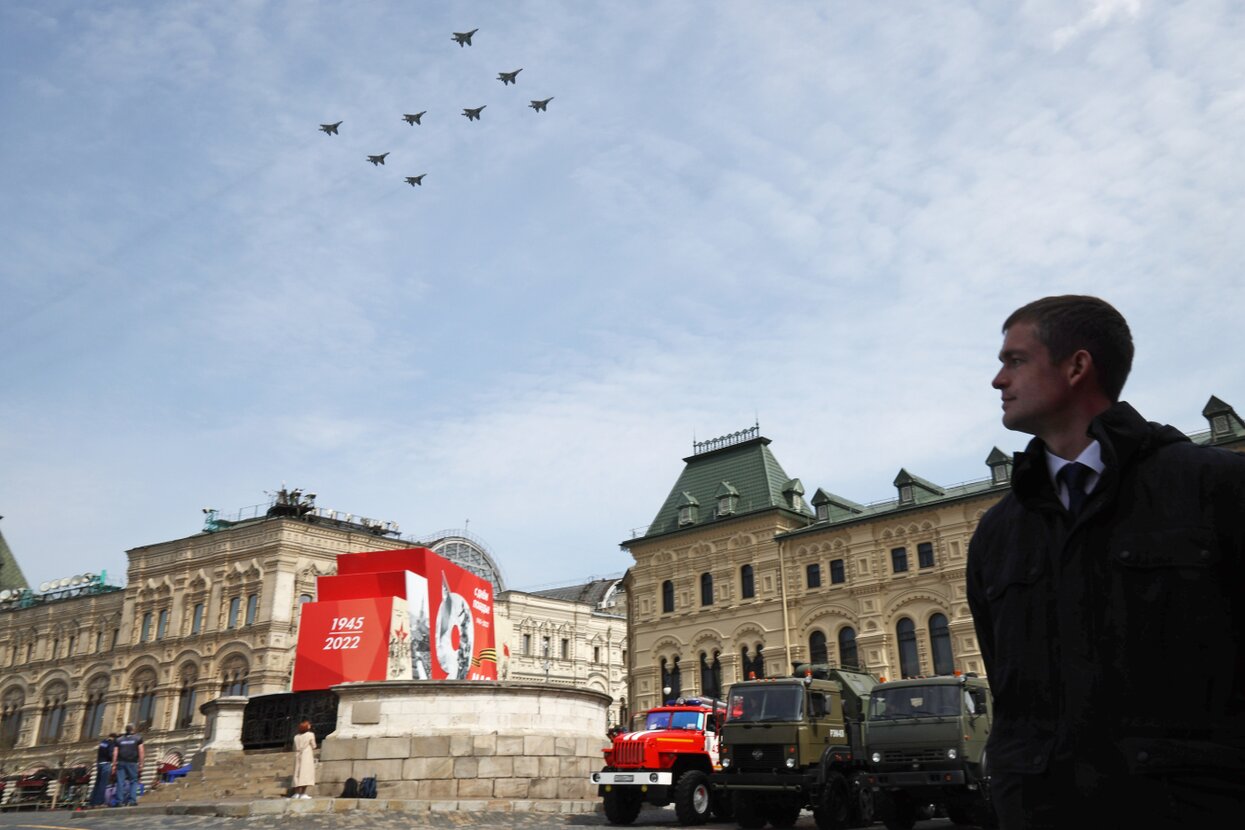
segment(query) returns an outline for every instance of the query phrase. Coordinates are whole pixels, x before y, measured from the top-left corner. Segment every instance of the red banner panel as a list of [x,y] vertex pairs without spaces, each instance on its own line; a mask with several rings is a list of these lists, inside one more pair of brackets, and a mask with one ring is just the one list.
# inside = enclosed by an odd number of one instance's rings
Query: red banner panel
[[292,685],[292,691],[323,689],[342,682],[410,679],[410,623],[406,600],[396,597],[374,597],[370,598],[308,603],[303,604]]

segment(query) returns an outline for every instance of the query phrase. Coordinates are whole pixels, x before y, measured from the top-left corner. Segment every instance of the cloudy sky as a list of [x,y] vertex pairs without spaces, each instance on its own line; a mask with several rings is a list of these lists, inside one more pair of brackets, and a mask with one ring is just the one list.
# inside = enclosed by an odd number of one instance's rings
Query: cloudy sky
[[[899,468],[946,485],[986,476],[989,449],[1019,450],[1026,437],[1003,431],[993,377],[1001,322],[1014,307],[1047,293],[1097,293],[1130,318],[1139,353],[1126,395],[1147,417],[1195,431],[1212,393],[1245,411],[1245,367],[1240,359],[1245,249],[1245,12],[1239,3],[1130,0],[934,3],[533,0],[529,2],[106,2],[6,0],[0,10],[0,510],[2,531],[32,583],[94,569],[122,582],[128,549],[197,533],[205,506],[230,514],[286,484],[318,492],[320,505],[398,523],[415,536],[466,525],[490,546],[510,587],[528,588],[623,571],[631,560],[618,544],[651,522],[697,440],[759,424],[789,475],[863,503],[890,497]],[[459,48],[450,33],[476,28],[473,45]],[[502,86],[496,73],[521,68],[516,85]],[[481,121],[467,122],[461,108],[485,105]],[[424,110],[423,124],[409,127],[400,115]],[[526,105],[553,95],[546,113]],[[342,120],[339,136],[316,129]]]

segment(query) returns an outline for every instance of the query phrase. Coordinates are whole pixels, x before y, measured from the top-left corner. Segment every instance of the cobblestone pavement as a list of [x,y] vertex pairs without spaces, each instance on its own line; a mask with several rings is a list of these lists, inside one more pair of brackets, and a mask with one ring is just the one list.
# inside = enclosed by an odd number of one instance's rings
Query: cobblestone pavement
[[[174,815],[138,810],[115,809],[79,812],[51,811],[0,813],[0,828],[18,830],[356,830],[409,830],[414,827],[453,830],[460,828],[479,828],[483,830],[575,830],[582,827],[610,827],[602,814],[556,815],[529,813],[434,813],[417,816],[402,812],[351,811],[344,813],[292,814],[230,818],[215,816]],[[675,830],[679,827],[672,808],[646,807],[632,827]],[[917,823],[917,830],[953,830],[954,825],[944,819]],[[811,814],[804,812],[797,823],[796,830],[816,830]],[[714,823],[703,826],[708,830],[735,830],[735,823]]]

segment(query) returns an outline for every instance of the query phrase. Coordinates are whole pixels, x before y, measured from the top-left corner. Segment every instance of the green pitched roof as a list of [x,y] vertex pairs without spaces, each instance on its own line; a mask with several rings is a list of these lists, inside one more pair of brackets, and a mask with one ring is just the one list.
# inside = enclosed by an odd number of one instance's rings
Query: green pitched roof
[[0,589],[28,589],[29,586],[17,562],[2,533],[0,533]]
[[811,518],[811,513],[802,500],[799,511],[790,508],[783,491],[792,490],[803,493],[803,486],[786,474],[769,449],[770,440],[760,436],[735,444],[695,454],[684,459],[686,465],[644,536],[651,537],[680,530],[679,507],[689,503],[699,505],[695,523],[684,527],[701,527],[714,521],[730,518],[717,516],[718,495],[732,490],[738,493],[733,517],[778,508]]

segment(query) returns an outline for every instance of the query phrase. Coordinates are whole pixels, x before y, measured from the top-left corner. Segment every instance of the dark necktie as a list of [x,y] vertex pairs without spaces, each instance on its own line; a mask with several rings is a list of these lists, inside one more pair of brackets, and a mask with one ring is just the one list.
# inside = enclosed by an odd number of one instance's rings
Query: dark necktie
[[1071,462],[1060,469],[1056,477],[1067,487],[1068,497],[1068,509],[1071,515],[1075,518],[1079,513],[1087,496],[1085,484],[1093,469],[1078,462]]

